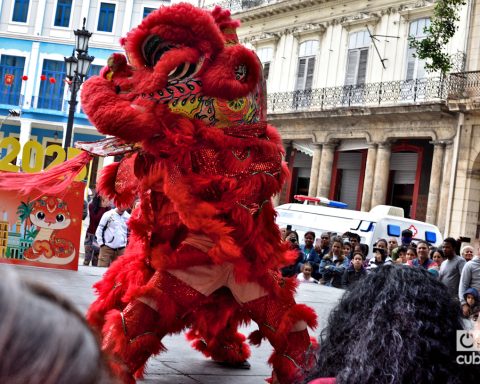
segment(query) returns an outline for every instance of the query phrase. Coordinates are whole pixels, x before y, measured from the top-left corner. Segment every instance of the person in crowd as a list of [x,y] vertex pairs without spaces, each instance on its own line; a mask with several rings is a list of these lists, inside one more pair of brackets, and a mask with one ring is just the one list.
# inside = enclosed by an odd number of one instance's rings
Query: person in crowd
[[455,251],[457,244],[456,240],[452,237],[448,237],[444,239],[442,246],[446,259],[442,264],[440,269],[439,276],[440,281],[446,285],[449,289],[452,296],[458,297],[459,285],[461,274],[466,262],[465,263],[465,259],[457,255],[456,255]]
[[357,252],[359,252],[363,254],[364,256],[364,266],[366,269],[370,260],[368,257],[369,253],[369,248],[367,244],[362,243],[358,243],[355,247],[351,253],[352,255]]
[[318,281],[312,277],[313,268],[311,264],[308,262],[304,264],[302,268],[302,272],[297,275],[297,280],[301,283],[311,283],[318,284]]
[[115,382],[110,375],[100,349],[99,343],[83,317],[70,302],[57,295],[43,285],[21,279],[14,270],[1,270],[0,287],[0,383],[13,384],[108,384]]
[[285,241],[286,240],[287,232],[287,228],[283,227],[281,228],[280,229],[281,237],[282,241]]
[[118,207],[110,210],[103,214],[96,231],[96,238],[100,248],[98,266],[101,267],[107,267],[120,256],[124,253],[128,240],[128,231],[127,222],[131,215],[125,210]]
[[439,268],[437,264],[433,260],[429,258],[429,246],[425,241],[420,241],[417,244],[416,252],[417,250],[417,258],[408,261],[408,265],[414,267],[422,268],[426,270],[430,273],[435,277],[438,277],[439,273]]
[[371,271],[381,266],[387,265],[393,263],[392,259],[387,255],[387,250],[382,248],[378,248],[377,247],[373,248],[374,257],[371,258],[369,262],[367,267],[367,271]]
[[367,273],[365,268],[363,264],[364,262],[364,257],[362,253],[356,252],[358,253],[354,253],[351,263],[347,268],[344,273],[342,279],[342,288],[346,288],[360,280],[361,278],[365,277]]
[[460,279],[459,286],[459,299],[461,303],[464,314],[466,313],[466,301],[464,295],[468,288],[473,288],[480,292],[480,256],[476,254],[471,261],[467,262],[463,268]]
[[410,229],[406,229],[402,231],[401,236],[401,245],[409,247],[411,243],[413,238],[413,233]]
[[[359,244],[361,240],[359,235],[355,233],[350,233],[349,241],[351,245],[352,250],[355,250],[355,247]],[[366,254],[365,255],[366,257]]]
[[101,197],[97,192],[88,206],[89,218],[89,225],[86,232],[84,243],[85,252],[84,265],[88,266],[91,262],[93,266],[98,266],[99,246],[96,240],[95,234],[100,221],[104,213],[110,210],[110,203],[109,198]]
[[434,247],[430,250],[430,252],[429,257],[437,264],[440,269],[441,265],[445,259],[445,256],[442,249]]
[[[402,246],[396,248],[397,250],[397,258],[395,261],[396,264],[407,264],[407,247]],[[392,259],[393,261],[393,258]]]
[[321,259],[322,258],[329,253],[330,249],[330,236],[329,232],[323,232],[320,238],[320,242],[318,247],[316,247],[316,251],[319,255]]
[[281,272],[283,277],[292,277],[297,275],[300,271],[302,266],[306,261],[305,255],[303,253],[300,248],[299,241],[299,237],[297,232],[289,230],[286,235],[285,240],[289,245],[291,249],[297,250],[298,254],[297,258],[293,264],[285,267],[281,268]]
[[374,247],[384,249],[388,256],[388,245],[387,240],[383,239],[379,239],[374,245]]
[[396,237],[389,237],[388,240],[388,254],[391,258],[392,257],[392,253],[394,249],[398,247],[398,241]]
[[465,260],[466,262],[471,261],[474,255],[474,248],[470,245],[466,245],[464,246],[463,246],[460,253],[461,253],[461,255]]
[[345,270],[349,264],[349,260],[343,253],[342,245],[343,245],[341,237],[333,237],[332,242],[331,249],[328,255],[324,256],[321,262],[319,270],[321,277],[321,283],[330,286],[337,288],[342,288],[342,277]]
[[465,318],[468,318],[473,321],[477,321],[479,316],[480,310],[480,303],[479,299],[480,299],[478,290],[474,288],[469,288],[465,291],[462,301],[466,302],[462,305],[462,312]]
[[316,235],[313,231],[307,231],[304,235],[304,243],[301,247],[301,251],[304,253],[306,261],[307,261],[312,265],[313,269],[313,277],[318,280],[319,278],[319,268],[322,257],[318,254],[314,247],[314,243]]
[[415,246],[415,245],[412,241],[413,237],[413,233],[410,229],[406,229],[401,232],[401,243],[397,248],[393,249],[390,255],[394,261],[398,258],[397,254],[400,246],[407,247]]
[[340,302],[331,313],[326,327],[321,334],[316,366],[310,371],[305,382],[312,384],[327,383],[328,378],[333,379],[329,383],[348,384],[367,383],[371,384],[434,383],[476,383],[480,374],[480,365],[474,364],[459,366],[456,361],[457,356],[456,337],[457,330],[464,330],[465,326],[456,302],[450,296],[446,287],[426,271],[421,268],[411,268],[403,266],[387,265],[368,275],[346,291]]
[[343,254],[349,259],[351,259],[353,252],[351,245],[349,242],[344,240],[343,245]]
[[407,246],[406,257],[407,263],[417,258],[417,252],[416,247],[410,246],[408,248]]

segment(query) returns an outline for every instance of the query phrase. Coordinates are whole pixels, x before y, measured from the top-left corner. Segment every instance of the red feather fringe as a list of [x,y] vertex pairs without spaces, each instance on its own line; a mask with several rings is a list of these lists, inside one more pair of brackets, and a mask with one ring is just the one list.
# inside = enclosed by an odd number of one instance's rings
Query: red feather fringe
[[44,193],[55,194],[64,191],[74,180],[77,175],[89,162],[93,157],[86,152],[82,152],[81,154],[72,159],[65,162],[64,163],[49,170],[36,173],[16,173],[0,172],[0,190],[16,192],[23,195],[38,194],[37,197],[46,194]]

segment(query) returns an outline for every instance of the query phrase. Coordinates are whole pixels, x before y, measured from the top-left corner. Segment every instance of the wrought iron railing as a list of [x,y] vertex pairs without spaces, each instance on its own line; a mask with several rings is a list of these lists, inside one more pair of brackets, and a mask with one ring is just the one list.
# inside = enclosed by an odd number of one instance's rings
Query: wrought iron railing
[[269,93],[268,98],[268,113],[282,113],[286,112],[327,110],[345,107],[371,107],[386,106],[433,102],[445,102],[449,99],[455,99],[467,97],[480,96],[480,71],[476,72],[465,72],[452,74],[446,77],[436,77],[419,79],[371,83],[359,85],[354,85],[285,92]]
[[212,8],[217,5],[221,6],[222,8],[230,10],[232,13],[246,10],[262,5],[266,5],[277,2],[282,0],[225,0],[221,1],[216,1],[213,3],[206,5],[206,8]]
[[471,71],[469,72],[464,72],[454,73],[450,74],[450,83],[448,99],[461,99],[480,96],[480,71]]

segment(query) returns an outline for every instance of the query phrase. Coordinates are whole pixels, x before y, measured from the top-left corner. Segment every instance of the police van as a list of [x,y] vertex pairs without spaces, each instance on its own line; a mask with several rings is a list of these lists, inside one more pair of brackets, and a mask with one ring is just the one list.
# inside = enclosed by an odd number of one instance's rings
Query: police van
[[435,246],[440,246],[444,240],[438,228],[434,225],[404,217],[404,212],[402,208],[385,205],[379,205],[366,212],[341,208],[346,205],[340,202],[334,202],[327,199],[296,195],[295,199],[304,203],[290,203],[275,207],[277,214],[276,223],[281,228],[290,228],[298,232],[301,242],[306,231],[314,231],[318,238],[324,232],[341,235],[347,231],[359,234],[362,243],[369,245],[369,258],[373,256],[373,244],[379,239],[383,238],[396,237],[400,245],[401,232],[406,229],[412,230],[414,240],[424,240]]

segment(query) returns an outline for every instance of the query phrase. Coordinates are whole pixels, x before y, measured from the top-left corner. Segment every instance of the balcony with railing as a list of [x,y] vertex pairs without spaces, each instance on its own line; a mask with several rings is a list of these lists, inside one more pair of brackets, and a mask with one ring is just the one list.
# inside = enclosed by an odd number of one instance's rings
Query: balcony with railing
[[480,71],[475,72],[466,72],[454,73],[444,77],[436,77],[419,79],[382,82],[303,90],[288,92],[278,92],[268,94],[268,113],[277,113],[308,112],[330,110],[341,108],[358,107],[365,107],[370,108],[388,106],[428,103],[446,103],[451,99],[460,99],[480,97]]
[[212,8],[218,5],[225,9],[229,9],[233,13],[244,11],[257,7],[264,5],[267,5],[280,2],[285,0],[225,0],[221,1],[216,1],[205,6],[207,9]]

